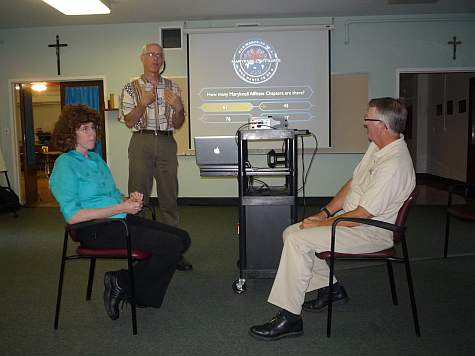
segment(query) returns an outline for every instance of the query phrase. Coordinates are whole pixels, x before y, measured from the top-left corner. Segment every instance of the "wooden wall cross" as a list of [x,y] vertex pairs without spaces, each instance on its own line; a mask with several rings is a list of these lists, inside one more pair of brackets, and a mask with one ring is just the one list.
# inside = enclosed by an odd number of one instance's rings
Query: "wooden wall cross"
[[48,47],[54,47],[56,48],[57,66],[57,74],[60,75],[60,47],[65,47],[69,45],[65,44],[61,44],[59,40],[59,35],[56,35],[56,43],[54,44],[49,44]]
[[456,49],[457,45],[461,45],[462,43],[461,41],[457,41],[456,36],[453,36],[453,40],[448,42],[449,45],[453,45],[453,60],[456,60]]

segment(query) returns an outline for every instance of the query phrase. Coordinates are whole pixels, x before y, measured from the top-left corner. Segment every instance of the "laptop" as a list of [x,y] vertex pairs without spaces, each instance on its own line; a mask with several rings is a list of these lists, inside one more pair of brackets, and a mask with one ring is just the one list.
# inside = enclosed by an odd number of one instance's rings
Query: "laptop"
[[195,137],[194,139],[196,159],[197,164],[202,171],[237,171],[238,163],[238,155],[237,136],[204,136],[202,137]]

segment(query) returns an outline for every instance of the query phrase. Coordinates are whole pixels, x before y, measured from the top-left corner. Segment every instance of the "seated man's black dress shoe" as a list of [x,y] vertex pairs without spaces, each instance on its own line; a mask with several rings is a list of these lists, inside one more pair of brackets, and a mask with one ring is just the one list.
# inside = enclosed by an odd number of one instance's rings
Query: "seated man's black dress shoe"
[[187,261],[183,255],[182,255],[179,261],[177,262],[176,267],[177,270],[184,271],[192,270],[192,265]]
[[281,311],[273,317],[271,321],[265,324],[252,326],[249,330],[249,334],[253,337],[262,340],[267,341],[271,341],[280,339],[286,337],[294,337],[299,336],[303,334],[303,322],[301,316],[292,321],[287,317]]
[[[317,298],[303,303],[302,308],[307,311],[311,311],[313,312],[320,311],[327,307],[329,303],[329,287],[319,288],[318,291]],[[346,291],[344,287],[337,282],[333,285],[332,298],[332,305],[346,303],[349,299]]]
[[119,305],[121,301],[127,301],[127,294],[125,290],[119,285],[118,280],[119,272],[106,272],[104,278],[104,284],[105,288],[104,293],[104,305],[107,313],[112,320],[115,320],[119,318]]

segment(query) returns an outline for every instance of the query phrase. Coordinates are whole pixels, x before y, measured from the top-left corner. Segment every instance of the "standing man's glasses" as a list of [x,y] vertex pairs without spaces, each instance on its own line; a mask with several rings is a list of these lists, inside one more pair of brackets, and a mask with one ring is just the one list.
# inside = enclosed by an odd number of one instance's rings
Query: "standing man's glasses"
[[161,53],[147,52],[143,54],[145,55],[144,56],[152,58],[156,58],[159,59],[163,58],[163,54]]

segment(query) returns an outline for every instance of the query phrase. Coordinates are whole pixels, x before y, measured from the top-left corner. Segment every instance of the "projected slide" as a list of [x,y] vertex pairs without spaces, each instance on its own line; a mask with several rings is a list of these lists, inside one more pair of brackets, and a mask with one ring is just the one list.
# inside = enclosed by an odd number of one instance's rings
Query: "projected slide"
[[307,29],[305,30],[270,31],[227,33],[191,33],[189,40],[190,116],[191,136],[224,135],[232,135],[239,127],[248,123],[252,120],[269,119],[273,122],[288,119],[289,128],[308,129],[317,135],[320,147],[329,147],[329,68],[328,35],[327,30]]

